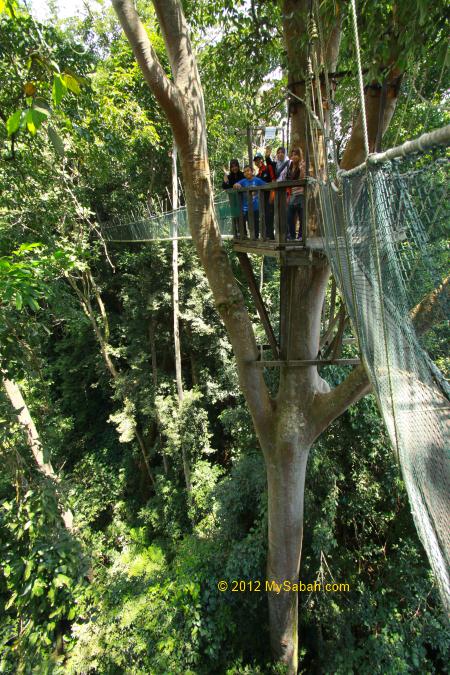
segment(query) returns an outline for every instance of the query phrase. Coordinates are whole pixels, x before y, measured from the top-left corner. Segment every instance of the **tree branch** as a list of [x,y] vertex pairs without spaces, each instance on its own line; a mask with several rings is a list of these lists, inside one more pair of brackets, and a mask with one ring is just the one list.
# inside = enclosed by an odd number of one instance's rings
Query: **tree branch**
[[190,37],[190,32],[179,0],[152,0],[164,40],[175,83],[179,86],[191,80],[195,70],[195,77],[198,77],[196,61],[193,52]]
[[[222,241],[215,214],[207,149],[206,122],[202,87],[187,25],[180,0],[153,0],[160,24],[175,80],[174,86],[164,77],[164,87],[171,87],[169,92],[160,90],[161,68],[155,67],[156,59],[146,34],[129,0],[113,0],[113,4],[149,86],[164,109],[170,122],[178,150],[184,182],[189,224],[193,240],[210,285],[217,308],[226,327],[236,359],[241,387],[250,409],[258,436],[262,437],[273,434],[272,414],[274,407],[261,371],[254,364],[259,356],[251,321],[246,308],[243,296],[236,282]],[[151,71],[156,69],[159,75],[156,79]]]
[[336,2],[336,12],[333,23],[327,28],[325,24],[325,33],[328,37],[325,48],[326,52],[325,58],[326,66],[329,72],[334,72],[337,70],[337,66],[340,48],[342,33],[342,24],[343,16],[342,12],[339,8],[339,6]]
[[[387,130],[396,108],[402,75],[399,71],[395,70],[388,74],[385,83],[386,96],[384,102],[381,97],[382,87],[378,82],[374,81],[365,91],[365,104],[369,145],[369,152],[375,152],[377,139],[381,139]],[[365,158],[363,127],[361,113],[353,126],[350,138],[346,146],[340,166],[341,169],[348,170],[364,162]],[[380,107],[383,102],[384,109],[383,114],[380,116]]]
[[113,6],[125,33],[129,41],[136,59],[149,86],[167,115],[171,123],[178,124],[184,119],[180,93],[176,86],[167,76],[152,46],[146,30],[142,24],[131,0],[112,0]]
[[321,394],[316,394],[314,402],[314,411],[315,439],[338,417],[346,411],[349,406],[357,402],[371,390],[371,385],[363,365],[361,364],[351,372],[349,376],[339,385],[329,393]]
[[[51,462],[44,459],[44,451],[36,426],[20,389],[16,382],[8,377],[8,373],[4,370],[0,371],[2,385],[11,404],[16,414],[19,423],[26,434],[27,441],[35,460],[38,470],[55,484],[59,484],[60,480],[53,468]],[[61,515],[66,528],[70,531],[73,529],[73,515],[70,509],[64,509]]]
[[445,314],[442,308],[441,301],[445,295],[448,302],[450,276],[447,276],[439,286],[428,294],[411,310],[410,315],[415,327],[417,333],[421,335],[429,330],[435,321],[445,319]]

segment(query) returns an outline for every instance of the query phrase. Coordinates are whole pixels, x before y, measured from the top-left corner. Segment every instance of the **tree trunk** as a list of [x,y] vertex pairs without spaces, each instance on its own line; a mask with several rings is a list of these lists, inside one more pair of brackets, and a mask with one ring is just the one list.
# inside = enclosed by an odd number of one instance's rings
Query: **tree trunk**
[[[3,371],[2,384],[8,398],[16,413],[20,425],[26,433],[27,441],[36,462],[39,471],[56,484],[59,483],[59,478],[55,472],[50,461],[45,461],[43,447],[36,426],[19,387],[15,381],[7,377]],[[69,531],[73,529],[73,515],[70,509],[66,509],[61,515],[65,526]]]
[[[82,275],[81,282],[82,289],[80,289],[77,282],[71,275],[67,273],[66,277],[69,283],[76,294],[84,311],[90,322],[99,345],[104,362],[114,382],[118,380],[120,374],[110,356],[109,351],[110,347],[109,340],[109,322],[106,310],[98,288],[90,270],[89,270]],[[156,483],[150,468],[147,451],[144,439],[142,434],[136,425],[134,432],[135,437],[140,449],[150,482],[156,491]],[[103,328],[98,320],[92,306],[90,298],[90,291],[94,294],[102,318]]]
[[279,439],[275,452],[267,463],[268,503],[268,533],[269,547],[267,569],[270,634],[272,653],[276,659],[288,665],[289,673],[296,673],[298,660],[298,592],[283,589],[283,583],[297,584],[299,578],[303,530],[303,512],[305,477],[309,449],[307,445],[300,447],[297,443]]
[[153,387],[155,394],[158,386],[158,369],[157,365],[156,344],[155,336],[156,328],[156,321],[154,316],[152,316],[150,321],[148,330],[149,336],[151,358],[152,376],[152,381]]
[[[286,582],[296,584],[299,579],[303,530],[303,510],[305,475],[309,450],[319,431],[316,421],[315,404],[317,395],[329,391],[329,387],[319,375],[316,367],[296,367],[287,365],[282,368],[277,402],[275,428],[272,443],[262,444],[265,457],[268,487],[268,506],[269,522],[267,578],[269,583],[274,582],[279,586]],[[315,255],[309,267],[286,267],[282,272],[281,304],[285,306],[287,331],[283,349],[286,361],[315,359],[319,349],[321,312],[329,275],[329,268],[325,259]],[[298,593],[287,590],[268,590],[271,645],[275,658],[287,664],[290,673],[297,673],[298,649]]]
[[[178,229],[177,222],[178,196],[177,157],[177,148],[174,142],[172,154],[172,203],[174,211],[174,222],[172,246],[173,299],[173,321],[175,364],[176,382],[179,407],[181,406],[184,396],[182,378],[179,315],[179,290],[178,267]],[[189,502],[191,498],[192,489],[190,464],[183,441],[181,439],[181,448],[184,478]]]
[[[369,152],[375,152],[377,140],[381,139],[388,128],[396,108],[402,75],[398,70],[393,70],[390,74],[385,83],[386,97],[382,102],[382,88],[377,81],[366,87],[365,96],[365,107],[367,123],[367,131],[369,146]],[[364,133],[362,118],[360,113],[354,124],[350,138],[347,144],[339,168],[346,170],[365,162]],[[379,109],[383,102],[383,110]]]

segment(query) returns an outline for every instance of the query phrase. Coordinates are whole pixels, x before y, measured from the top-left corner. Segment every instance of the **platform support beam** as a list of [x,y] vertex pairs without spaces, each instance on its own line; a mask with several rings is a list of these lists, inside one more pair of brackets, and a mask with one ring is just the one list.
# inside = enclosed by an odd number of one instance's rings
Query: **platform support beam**
[[242,269],[247,281],[257,310],[275,359],[279,359],[279,351],[277,341],[265,306],[254,275],[250,260],[246,252],[237,252],[237,256],[239,260]]
[[301,367],[324,366],[328,365],[351,366],[357,366],[361,364],[361,360],[358,358],[349,358],[347,359],[322,359],[300,360],[274,360],[265,361],[267,360],[254,361],[248,362],[260,368],[283,367]]
[[280,327],[279,331],[280,353],[281,359],[286,360],[287,358],[287,331],[288,309],[287,283],[288,271],[286,261],[286,256],[284,253],[280,261]]

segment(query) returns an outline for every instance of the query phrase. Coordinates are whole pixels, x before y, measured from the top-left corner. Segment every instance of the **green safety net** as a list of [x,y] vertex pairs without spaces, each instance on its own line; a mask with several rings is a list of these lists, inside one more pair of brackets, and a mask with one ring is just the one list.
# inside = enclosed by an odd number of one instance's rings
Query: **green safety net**
[[[445,607],[450,611],[450,507],[450,469],[448,439],[450,412],[447,386],[443,376],[421,345],[411,317],[411,310],[441,284],[448,272],[448,231],[450,212],[447,196],[449,172],[449,157],[445,147],[375,165],[369,162],[357,170],[341,174],[339,183],[317,182],[314,188],[321,208],[324,245],[336,279],[358,337],[361,353],[402,472],[416,526],[434,572]],[[446,310],[444,301],[437,313],[438,321],[443,320]]]
[[[104,239],[112,242],[142,242],[160,240],[158,241],[170,240],[174,238],[191,238],[186,207],[184,206],[174,211],[156,214],[144,210],[131,213],[125,222],[115,222],[101,226]],[[214,203],[217,219],[222,237],[232,237],[233,231],[232,218],[240,214],[237,199],[237,194],[230,191],[230,195],[222,193],[217,197]]]

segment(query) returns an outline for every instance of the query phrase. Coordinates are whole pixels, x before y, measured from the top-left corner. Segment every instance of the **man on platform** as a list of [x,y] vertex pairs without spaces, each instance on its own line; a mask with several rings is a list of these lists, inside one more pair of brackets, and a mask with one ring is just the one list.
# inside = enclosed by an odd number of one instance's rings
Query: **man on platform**
[[[265,208],[265,233],[263,232],[269,239],[274,239],[274,198],[275,194],[272,190],[266,197],[264,202]],[[257,177],[258,177],[267,183],[276,181],[274,167],[269,163],[265,164],[264,159],[261,153],[257,153],[254,157],[254,161],[258,169]]]
[[276,179],[274,170],[271,164],[265,164],[263,156],[261,153],[257,153],[254,157],[254,162],[258,169],[258,171],[256,175],[267,183],[270,182],[274,182]]

